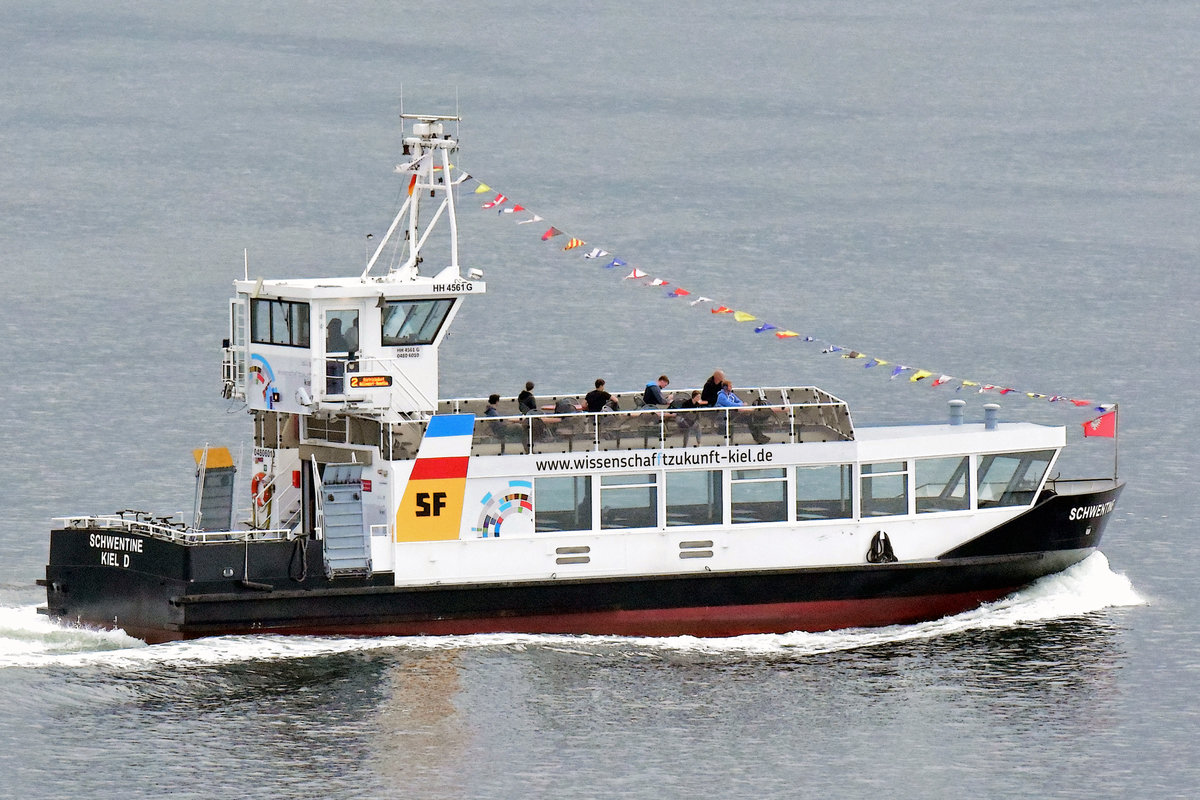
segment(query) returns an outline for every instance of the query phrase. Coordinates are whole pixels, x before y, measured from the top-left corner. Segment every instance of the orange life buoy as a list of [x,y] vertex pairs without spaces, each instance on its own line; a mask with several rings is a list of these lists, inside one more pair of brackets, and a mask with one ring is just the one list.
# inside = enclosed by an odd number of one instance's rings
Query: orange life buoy
[[270,502],[273,495],[273,484],[268,481],[265,472],[259,472],[252,478],[251,485],[251,493],[259,508],[265,507]]

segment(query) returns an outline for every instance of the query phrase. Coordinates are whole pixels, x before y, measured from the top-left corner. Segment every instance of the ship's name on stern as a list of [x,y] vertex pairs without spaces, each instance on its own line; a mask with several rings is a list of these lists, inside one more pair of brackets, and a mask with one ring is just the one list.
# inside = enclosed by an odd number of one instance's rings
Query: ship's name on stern
[[1069,514],[1069,520],[1071,521],[1092,519],[1109,514],[1113,509],[1115,505],[1115,501],[1108,501],[1108,502],[1089,506],[1077,507],[1072,508]]
[[129,553],[142,553],[144,541],[137,538],[112,534],[90,533],[88,540],[88,546],[99,551],[99,562],[102,566],[126,568],[130,568],[131,560]]

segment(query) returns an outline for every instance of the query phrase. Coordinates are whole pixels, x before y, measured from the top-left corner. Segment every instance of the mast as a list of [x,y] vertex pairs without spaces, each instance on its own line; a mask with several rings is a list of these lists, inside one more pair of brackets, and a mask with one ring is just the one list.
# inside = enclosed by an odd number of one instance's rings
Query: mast
[[[366,280],[387,246],[403,223],[405,232],[401,252],[401,263],[388,271],[380,280],[397,281],[411,281],[419,275],[420,250],[443,215],[447,217],[450,252],[450,262],[447,268],[457,275],[459,270],[456,217],[453,184],[450,178],[451,163],[450,154],[458,150],[458,139],[445,132],[445,122],[459,122],[459,115],[422,115],[400,113],[401,120],[412,120],[411,131],[403,140],[403,152],[411,160],[396,167],[396,172],[407,178],[407,197],[367,263],[361,278]],[[420,204],[427,196],[436,200],[440,194],[440,201],[426,224],[421,225]]]

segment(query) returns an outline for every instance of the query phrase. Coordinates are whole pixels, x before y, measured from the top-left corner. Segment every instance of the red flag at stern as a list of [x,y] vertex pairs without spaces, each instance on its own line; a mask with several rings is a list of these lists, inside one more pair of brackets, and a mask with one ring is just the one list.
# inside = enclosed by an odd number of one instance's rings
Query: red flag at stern
[[1115,409],[1082,424],[1085,438],[1093,436],[1102,437],[1115,438],[1116,434],[1116,417],[1117,413]]

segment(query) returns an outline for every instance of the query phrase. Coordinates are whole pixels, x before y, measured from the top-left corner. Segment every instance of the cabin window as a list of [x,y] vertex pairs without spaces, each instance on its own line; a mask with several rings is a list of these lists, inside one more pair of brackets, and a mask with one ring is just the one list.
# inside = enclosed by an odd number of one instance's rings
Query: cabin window
[[918,459],[915,463],[916,509],[917,513],[959,510],[964,510],[970,508],[968,465],[968,457],[951,457],[947,458]]
[[666,524],[670,526],[720,524],[723,520],[722,475],[721,471],[686,471],[666,473]]
[[591,479],[587,475],[586,476],[535,478],[534,493],[534,503],[535,531],[543,532],[590,530],[592,525]]
[[387,301],[382,310],[382,346],[427,345],[433,343],[448,315],[453,303],[453,299],[429,299],[427,300],[395,300]]
[[853,477],[851,465],[837,465],[796,467],[796,517],[797,521],[828,519],[844,519],[852,517],[852,495]]
[[1028,505],[1032,503],[1035,494],[1055,454],[1053,450],[986,455],[980,457],[977,477],[978,504],[979,508]]
[[601,505],[600,520],[602,529],[639,528],[657,526],[657,486],[655,474],[601,475]]
[[736,470],[731,471],[731,521],[735,523],[784,522],[787,518],[787,505],[786,501],[787,485],[786,468],[768,468],[770,469]]
[[359,350],[359,326],[358,322],[359,312],[355,310],[328,310],[326,314],[326,344],[325,348],[327,353],[346,354]]
[[251,339],[256,343],[300,347],[310,347],[309,307],[307,303],[265,299],[253,299],[251,311]]
[[862,517],[903,515],[908,513],[908,502],[907,498],[908,480],[906,461],[863,464],[861,470],[861,487],[860,492]]

